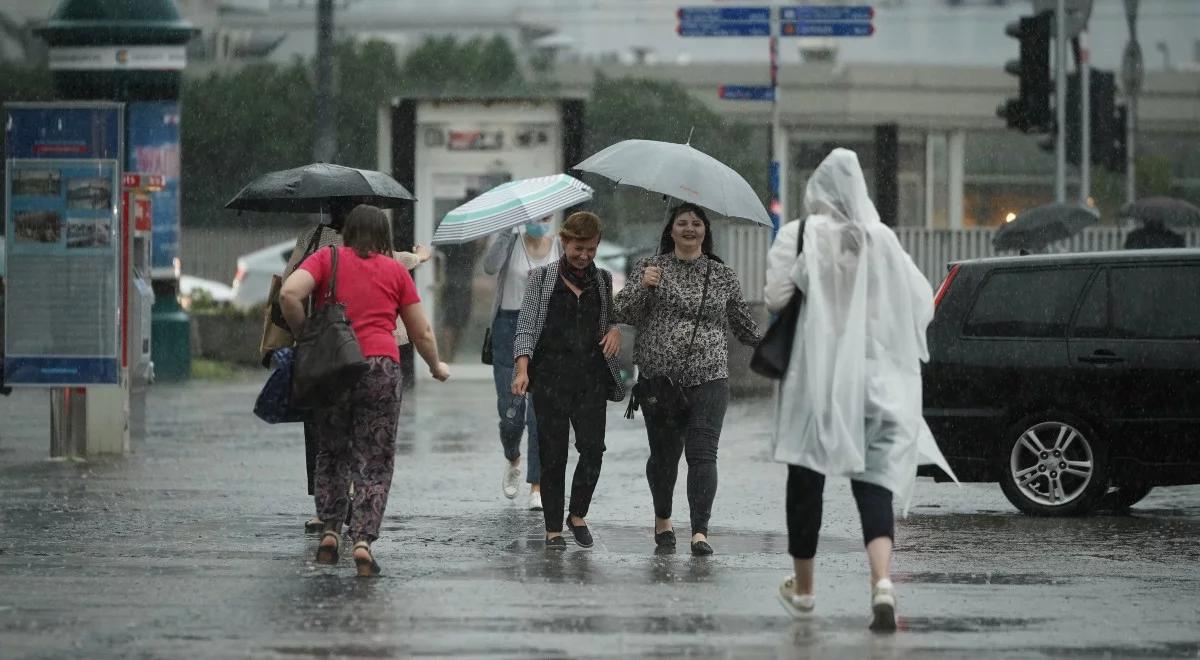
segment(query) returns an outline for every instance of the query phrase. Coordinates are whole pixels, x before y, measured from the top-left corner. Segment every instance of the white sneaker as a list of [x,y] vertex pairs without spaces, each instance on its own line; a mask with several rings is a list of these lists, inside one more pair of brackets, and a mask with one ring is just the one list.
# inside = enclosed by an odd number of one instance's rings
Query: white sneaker
[[813,611],[815,607],[815,596],[811,594],[803,595],[796,595],[795,590],[794,576],[790,576],[779,586],[778,596],[781,603],[793,618],[802,618]]
[[871,603],[873,619],[869,629],[879,632],[892,632],[896,630],[896,598],[893,584],[889,579],[885,578],[880,580],[873,586],[872,591]]
[[503,479],[502,485],[504,496],[509,499],[513,499],[517,496],[519,488],[521,472],[519,463],[515,466],[506,461],[506,467]]
[[540,491],[534,491],[530,493],[529,502],[529,511],[543,511],[543,506]]

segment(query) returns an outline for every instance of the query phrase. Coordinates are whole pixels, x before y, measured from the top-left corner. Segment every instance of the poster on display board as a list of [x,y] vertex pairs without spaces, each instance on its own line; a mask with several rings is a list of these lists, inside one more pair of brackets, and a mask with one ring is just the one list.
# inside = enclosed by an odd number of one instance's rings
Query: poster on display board
[[6,150],[5,188],[6,280],[4,381],[9,386],[76,386],[120,383],[120,266],[122,234],[118,223],[120,162],[123,133],[121,104],[92,104],[10,104],[5,106]]
[[128,134],[126,157],[126,171],[161,176],[163,184],[160,190],[149,193],[152,217],[151,274],[153,278],[174,278],[175,262],[179,255],[180,225],[180,141],[179,124],[180,110],[178,101],[132,102],[127,108]]

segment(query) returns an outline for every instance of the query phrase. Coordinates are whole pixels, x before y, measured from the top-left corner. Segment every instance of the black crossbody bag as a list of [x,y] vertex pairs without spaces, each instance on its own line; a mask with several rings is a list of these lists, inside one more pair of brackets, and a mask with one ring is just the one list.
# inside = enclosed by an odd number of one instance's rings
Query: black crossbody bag
[[[778,314],[768,328],[761,342],[756,346],[749,365],[752,371],[769,379],[780,380],[786,373],[793,349],[794,339],[802,305],[804,301],[804,294],[798,289],[794,289],[793,294],[786,305]],[[801,221],[797,243],[797,256],[802,255],[804,243],[804,232],[807,219]]]
[[[670,410],[682,411],[688,409],[689,403],[684,387],[668,376],[656,376],[648,378],[640,378],[631,390],[631,400],[626,413],[627,418],[632,419],[634,411],[640,406],[657,413]],[[692,351],[707,298],[712,264],[710,259],[706,268],[701,300],[697,312],[693,331],[684,360],[691,356]]]

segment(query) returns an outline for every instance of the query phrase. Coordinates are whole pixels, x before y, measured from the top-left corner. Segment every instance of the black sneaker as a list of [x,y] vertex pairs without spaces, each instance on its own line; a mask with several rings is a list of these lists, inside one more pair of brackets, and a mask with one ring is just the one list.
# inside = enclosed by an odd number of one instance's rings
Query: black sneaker
[[561,536],[545,539],[545,545],[546,549],[560,550],[561,549],[565,550],[566,546],[566,542],[565,537]]
[[581,547],[585,548],[589,548],[593,546],[594,542],[592,535],[586,525],[573,525],[568,517],[566,521],[566,526],[573,534],[575,542]]

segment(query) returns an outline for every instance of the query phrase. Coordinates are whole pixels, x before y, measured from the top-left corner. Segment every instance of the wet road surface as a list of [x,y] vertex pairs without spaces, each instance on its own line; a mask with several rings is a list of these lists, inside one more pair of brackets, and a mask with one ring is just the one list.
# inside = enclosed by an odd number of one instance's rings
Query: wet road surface
[[541,517],[499,493],[502,468],[490,383],[428,384],[405,404],[388,515],[375,552],[385,574],[374,580],[355,579],[352,561],[328,568],[311,562],[315,539],[301,534],[312,507],[304,493],[302,441],[298,426],[262,424],[248,412],[261,381],[255,379],[154,386],[149,400],[149,438],[124,460],[49,462],[48,394],[21,390],[0,404],[0,658],[434,657],[788,657],[807,658],[1108,657],[1115,658],[1200,657],[1200,487],[1159,488],[1127,514],[1071,519],[1033,519],[1016,514],[993,483],[956,486],[919,480],[910,518],[898,523],[895,567],[902,631],[886,637],[868,633],[868,575],[849,485],[830,480],[818,559],[817,611],[808,621],[792,622],[775,600],[776,586],[790,571],[783,525],[784,469],[768,459],[768,402],[732,404],[721,442],[720,487],[713,513],[712,558],[687,555],[685,474],[675,493],[679,554],[654,555],[651,501],[644,481],[645,439],[640,420],[622,419],[623,406],[611,405],[605,464],[589,520],[597,545],[547,554],[541,544]]

